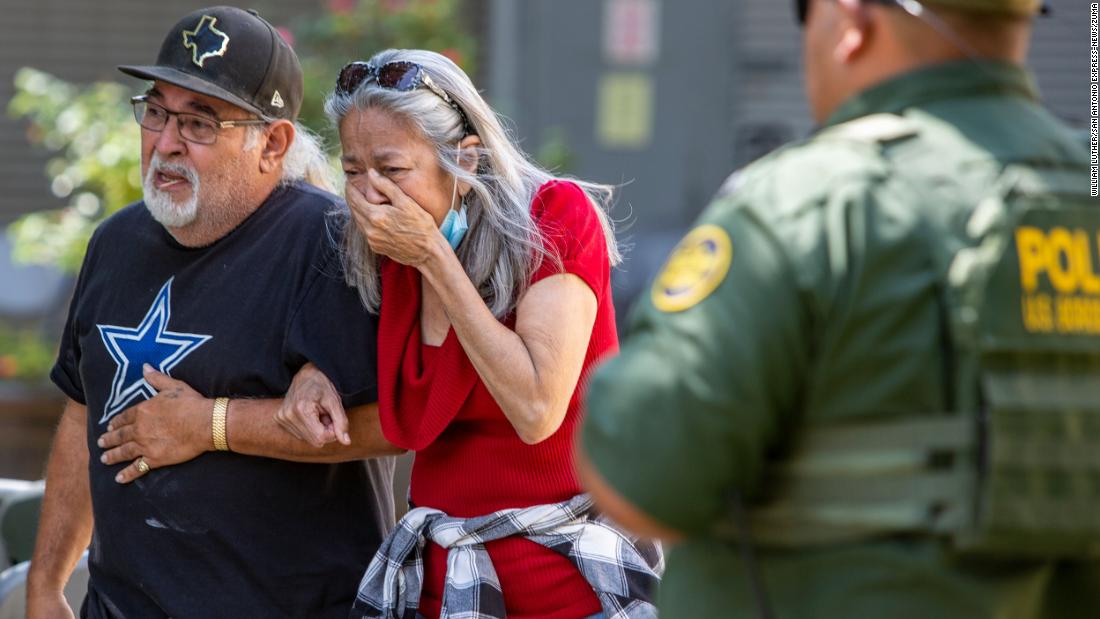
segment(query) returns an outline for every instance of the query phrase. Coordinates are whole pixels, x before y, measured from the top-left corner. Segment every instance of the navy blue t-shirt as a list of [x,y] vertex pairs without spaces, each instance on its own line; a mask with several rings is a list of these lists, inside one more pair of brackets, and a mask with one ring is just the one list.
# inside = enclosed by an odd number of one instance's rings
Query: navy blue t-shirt
[[84,614],[93,617],[346,617],[361,576],[385,534],[393,527],[392,458],[332,465],[296,463],[224,452],[208,452],[189,462],[153,470],[128,486],[113,481],[123,465],[103,466],[96,443],[111,417],[153,394],[140,375],[145,362],[189,384],[206,397],[262,398],[283,396],[297,370],[309,359],[334,381],[348,407],[376,401],[376,319],[364,310],[355,291],[345,284],[336,248],[342,225],[330,215],[343,206],[338,198],[302,184],[279,188],[240,226],[211,246],[196,249],[180,246],[139,202],[108,218],[92,236],[77,286],[52,379],[67,396],[87,406],[90,484],[95,524],[89,563],[91,576]]

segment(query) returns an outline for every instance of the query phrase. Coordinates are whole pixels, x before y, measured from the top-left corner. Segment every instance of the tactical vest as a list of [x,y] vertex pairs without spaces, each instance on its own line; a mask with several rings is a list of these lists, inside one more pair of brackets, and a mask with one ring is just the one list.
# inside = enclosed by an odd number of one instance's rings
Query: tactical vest
[[[767,503],[752,507],[741,524],[725,523],[721,535],[746,536],[757,546],[800,547],[858,541],[899,534],[934,535],[950,541],[959,552],[999,556],[1100,557],[1100,205],[1088,195],[1089,180],[1085,168],[1028,165],[1007,165],[997,185],[971,214],[964,243],[941,251],[942,305],[950,324],[956,410],[885,422],[849,424],[809,430],[784,460],[770,464],[765,484],[776,491]],[[878,115],[850,123],[849,133],[878,140],[900,138],[906,129],[899,116]]]

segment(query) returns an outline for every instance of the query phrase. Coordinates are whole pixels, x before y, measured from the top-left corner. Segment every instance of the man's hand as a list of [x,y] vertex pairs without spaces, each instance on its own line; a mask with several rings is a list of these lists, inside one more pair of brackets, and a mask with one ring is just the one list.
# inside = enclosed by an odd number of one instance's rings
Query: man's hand
[[[111,420],[105,433],[98,439],[98,445],[106,451],[100,460],[105,464],[132,462],[115,476],[118,483],[129,483],[152,469],[189,461],[212,448],[211,420],[214,400],[205,398],[185,383],[158,372],[146,364],[143,377],[158,393],[155,397],[129,408]],[[144,472],[141,462],[149,467]]]
[[26,614],[27,619],[75,619],[74,613],[64,596],[62,592],[36,593],[28,590]]

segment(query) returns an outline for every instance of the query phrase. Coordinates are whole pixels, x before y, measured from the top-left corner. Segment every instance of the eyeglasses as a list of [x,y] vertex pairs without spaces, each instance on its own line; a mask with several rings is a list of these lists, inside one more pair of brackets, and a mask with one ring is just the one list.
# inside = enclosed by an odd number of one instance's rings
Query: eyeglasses
[[219,132],[223,129],[243,126],[268,124],[266,120],[259,119],[219,121],[208,117],[195,114],[170,111],[155,103],[149,102],[147,94],[131,98],[135,119],[140,126],[151,131],[160,132],[165,128],[170,117],[175,116],[177,120],[177,129],[180,138],[189,142],[206,145],[215,143]]
[[363,82],[373,79],[382,88],[405,92],[411,91],[423,86],[438,96],[457,112],[462,120],[465,134],[470,135],[475,133],[464,111],[443,89],[436,85],[423,67],[416,63],[405,61],[390,62],[377,67],[367,62],[355,61],[344,66],[337,79],[336,92],[341,95],[347,95],[356,91]]
[[[797,23],[801,26],[805,25],[809,9],[808,7],[810,0],[796,0],[796,13]],[[894,0],[873,0],[879,4],[893,4]]]
[[[796,12],[797,22],[800,26],[805,25],[808,11],[808,5],[810,0],[796,0]],[[1051,0],[1044,0],[1041,4],[1039,14],[1045,16],[1050,15],[1052,11]],[[880,4],[902,4],[897,0],[875,0]]]

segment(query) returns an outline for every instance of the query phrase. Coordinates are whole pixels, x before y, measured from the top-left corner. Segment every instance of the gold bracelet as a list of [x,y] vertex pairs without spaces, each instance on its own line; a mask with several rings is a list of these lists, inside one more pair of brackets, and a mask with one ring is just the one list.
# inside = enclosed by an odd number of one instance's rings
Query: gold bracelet
[[229,402],[229,398],[223,397],[215,398],[212,417],[212,434],[214,449],[220,451],[229,451],[226,429],[227,428],[226,417]]

